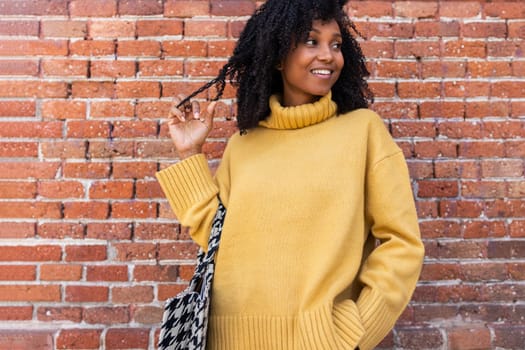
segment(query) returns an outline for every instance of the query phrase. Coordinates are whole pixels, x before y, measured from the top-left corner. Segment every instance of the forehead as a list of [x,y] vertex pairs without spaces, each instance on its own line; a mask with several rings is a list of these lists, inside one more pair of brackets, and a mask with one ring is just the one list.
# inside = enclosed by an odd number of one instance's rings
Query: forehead
[[312,21],[312,28],[311,30],[315,32],[330,32],[336,34],[341,34],[341,31],[339,25],[336,20],[333,19],[328,21],[325,21],[317,19]]

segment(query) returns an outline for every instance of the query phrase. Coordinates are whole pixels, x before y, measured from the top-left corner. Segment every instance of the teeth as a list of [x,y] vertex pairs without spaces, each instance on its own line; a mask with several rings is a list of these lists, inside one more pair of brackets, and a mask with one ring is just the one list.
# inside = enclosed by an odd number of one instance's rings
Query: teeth
[[316,70],[312,70],[313,75],[314,74],[327,75],[331,74],[331,71],[330,70],[322,69],[314,69]]

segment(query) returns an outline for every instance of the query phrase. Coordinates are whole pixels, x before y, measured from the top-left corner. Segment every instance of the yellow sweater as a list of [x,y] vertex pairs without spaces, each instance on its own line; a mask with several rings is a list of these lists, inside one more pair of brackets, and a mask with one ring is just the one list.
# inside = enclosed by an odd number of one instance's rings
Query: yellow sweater
[[[208,338],[209,350],[317,350],[372,349],[387,335],[411,297],[421,269],[423,253],[407,168],[403,155],[376,114],[366,108],[335,117],[337,107],[329,94],[313,104],[283,108],[275,96],[270,99],[271,115],[255,129],[242,136],[236,134],[231,137],[216,175],[212,177],[204,155],[193,156],[159,172],[157,177],[176,215],[182,224],[190,227],[192,238],[200,245],[206,248],[211,221],[217,207],[216,194],[220,195],[227,209],[216,265]],[[374,249],[376,239],[382,243]]]

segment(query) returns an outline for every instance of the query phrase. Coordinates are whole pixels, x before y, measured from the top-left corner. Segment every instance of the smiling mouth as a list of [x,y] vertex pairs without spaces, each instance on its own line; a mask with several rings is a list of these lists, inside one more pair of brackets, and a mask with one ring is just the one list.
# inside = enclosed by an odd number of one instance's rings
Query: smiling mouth
[[333,72],[333,71],[326,69],[314,69],[310,71],[312,72],[311,73],[315,75],[325,77],[329,77]]

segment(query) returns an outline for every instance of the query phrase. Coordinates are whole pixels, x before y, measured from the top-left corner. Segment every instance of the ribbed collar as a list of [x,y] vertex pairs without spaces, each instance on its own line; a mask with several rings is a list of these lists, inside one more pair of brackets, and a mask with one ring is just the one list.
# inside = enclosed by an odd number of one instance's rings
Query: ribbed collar
[[260,126],[273,129],[296,129],[305,127],[319,123],[335,115],[337,109],[337,105],[331,98],[331,91],[316,102],[309,104],[305,104],[297,106],[287,107],[282,106],[277,95],[272,95],[269,102],[271,111],[270,115],[266,120],[259,122]]

